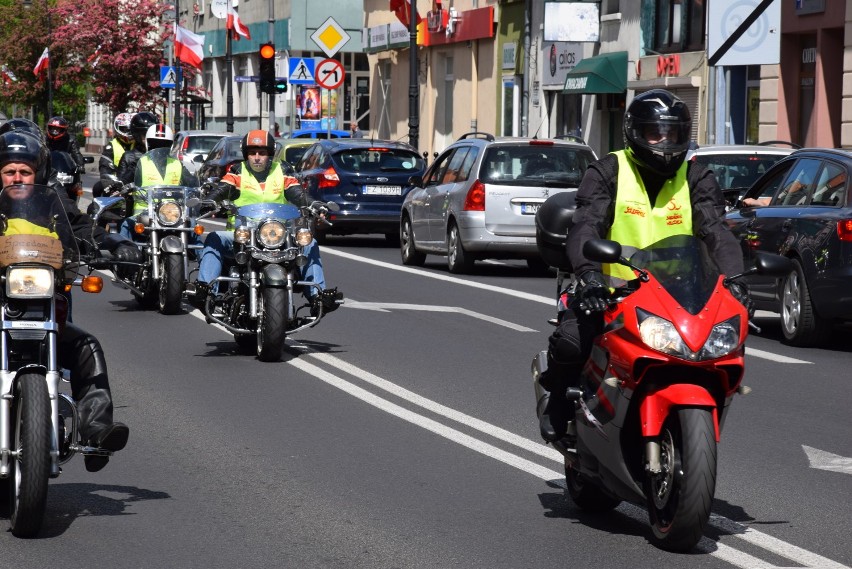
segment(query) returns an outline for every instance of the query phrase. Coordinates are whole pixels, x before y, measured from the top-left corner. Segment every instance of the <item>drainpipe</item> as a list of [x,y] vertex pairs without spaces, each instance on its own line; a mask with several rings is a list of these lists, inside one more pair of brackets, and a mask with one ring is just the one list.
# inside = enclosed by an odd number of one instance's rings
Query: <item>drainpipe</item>
[[472,67],[471,80],[472,85],[471,92],[471,119],[470,126],[472,131],[476,132],[478,129],[478,68],[478,40],[473,40],[471,43],[471,63]]
[[530,23],[532,2],[525,2],[524,16],[523,43],[524,54],[523,58],[522,77],[521,125],[520,132],[520,137],[526,137],[528,134],[528,121],[529,87],[530,43],[530,31],[531,25]]

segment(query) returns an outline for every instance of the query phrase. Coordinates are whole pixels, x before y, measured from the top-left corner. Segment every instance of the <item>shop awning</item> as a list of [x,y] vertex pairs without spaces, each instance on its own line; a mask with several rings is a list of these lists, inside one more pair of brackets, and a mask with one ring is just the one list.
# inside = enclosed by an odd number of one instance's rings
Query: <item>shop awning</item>
[[572,70],[567,73],[563,93],[586,94],[609,93],[622,93],[626,91],[628,52],[613,52],[582,59]]

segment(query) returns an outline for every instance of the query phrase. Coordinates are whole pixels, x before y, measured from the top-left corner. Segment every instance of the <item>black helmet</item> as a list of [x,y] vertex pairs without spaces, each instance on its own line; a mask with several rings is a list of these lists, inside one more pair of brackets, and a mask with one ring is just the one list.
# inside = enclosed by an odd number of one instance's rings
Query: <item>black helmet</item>
[[0,134],[13,131],[27,132],[35,136],[40,140],[44,140],[44,134],[35,122],[25,118],[13,118],[0,125]]
[[151,126],[159,123],[160,122],[156,115],[147,111],[134,114],[130,121],[130,132],[136,142],[140,144],[144,144],[147,131]]
[[51,168],[49,151],[42,141],[31,134],[23,131],[13,131],[0,134],[0,168],[11,162],[20,162],[30,165],[35,172],[35,184],[46,184]]
[[655,89],[637,95],[628,106],[624,121],[624,132],[625,144],[632,153],[632,160],[639,165],[663,176],[670,177],[679,169],[684,160],[689,146],[692,124],[690,112],[686,104],[672,93],[661,89]]
[[69,125],[68,121],[64,117],[56,116],[48,120],[46,127],[47,138],[51,140],[58,140],[66,136]]
[[260,130],[252,130],[245,135],[241,142],[241,149],[244,160],[248,160],[248,147],[259,147],[267,149],[270,157],[274,156],[275,146],[275,142],[273,137],[268,131]]

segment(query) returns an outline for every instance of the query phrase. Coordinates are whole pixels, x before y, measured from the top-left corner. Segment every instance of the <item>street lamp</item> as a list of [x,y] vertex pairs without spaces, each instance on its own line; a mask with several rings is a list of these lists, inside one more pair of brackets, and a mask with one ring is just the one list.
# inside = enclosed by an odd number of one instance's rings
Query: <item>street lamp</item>
[[[53,95],[51,55],[49,49],[52,35],[50,14],[48,0],[44,0],[45,11],[47,20],[48,52],[47,79],[48,97],[47,114],[46,121],[53,116]],[[23,0],[23,6],[28,9],[33,5],[32,0]]]

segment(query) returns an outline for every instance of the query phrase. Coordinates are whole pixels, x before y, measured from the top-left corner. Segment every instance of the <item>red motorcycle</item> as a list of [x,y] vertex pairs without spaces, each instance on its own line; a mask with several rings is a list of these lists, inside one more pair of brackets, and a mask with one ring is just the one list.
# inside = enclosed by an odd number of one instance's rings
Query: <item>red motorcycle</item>
[[[646,505],[656,544],[667,550],[688,551],[699,541],[710,514],[715,488],[718,444],[724,420],[735,393],[743,393],[744,347],[749,325],[747,310],[727,289],[733,280],[752,273],[784,275],[789,269],[789,259],[776,255],[760,255],[754,268],[741,275],[725,278],[712,260],[702,242],[691,236],[672,236],[623,257],[621,244],[606,240],[592,240],[584,244],[583,253],[589,260],[623,265],[632,269],[637,278],[614,290],[610,306],[604,314],[605,330],[597,339],[582,374],[580,388],[568,388],[568,398],[576,404],[576,414],[565,438],[553,444],[564,456],[568,491],[574,502],[583,510],[600,512],[614,509],[622,500]],[[532,369],[538,402],[542,392],[537,380],[546,367],[546,352],[541,352],[533,361]]]

